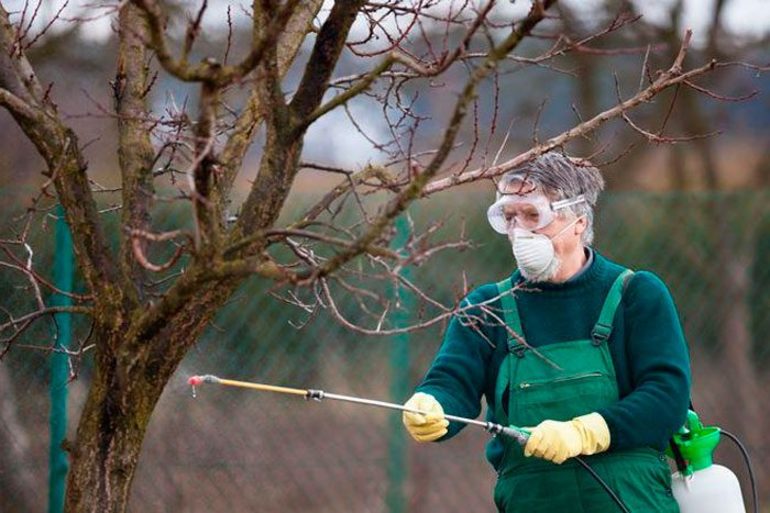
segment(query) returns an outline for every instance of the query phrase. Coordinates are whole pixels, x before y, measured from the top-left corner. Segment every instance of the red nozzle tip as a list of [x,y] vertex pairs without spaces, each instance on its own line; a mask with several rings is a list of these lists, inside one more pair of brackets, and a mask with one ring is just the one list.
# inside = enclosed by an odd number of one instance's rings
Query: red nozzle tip
[[188,384],[192,386],[200,386],[203,382],[203,378],[199,376],[193,376],[188,379]]

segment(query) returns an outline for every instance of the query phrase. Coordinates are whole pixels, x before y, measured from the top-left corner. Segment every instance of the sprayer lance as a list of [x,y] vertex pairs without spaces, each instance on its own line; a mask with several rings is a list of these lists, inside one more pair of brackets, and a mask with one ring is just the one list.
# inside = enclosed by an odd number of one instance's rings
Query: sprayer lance
[[[427,412],[411,408],[407,408],[399,404],[332,393],[328,393],[322,390],[308,389],[301,389],[225,379],[210,375],[193,376],[188,379],[188,384],[194,387],[205,383],[236,387],[301,396],[308,400],[314,400],[319,401],[327,399],[359,404],[376,407],[413,413],[427,415]],[[499,424],[451,415],[443,415],[447,420],[481,427],[493,435],[501,434],[512,438],[523,446],[527,442],[529,434],[525,431],[515,427],[509,427]]]

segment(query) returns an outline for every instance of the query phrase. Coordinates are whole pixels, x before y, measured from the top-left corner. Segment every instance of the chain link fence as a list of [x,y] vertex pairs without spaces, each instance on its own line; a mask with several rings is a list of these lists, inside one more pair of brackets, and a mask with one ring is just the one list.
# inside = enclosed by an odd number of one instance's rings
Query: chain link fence
[[[218,387],[202,387],[194,399],[185,379],[193,374],[205,374],[403,402],[426,370],[441,341],[442,325],[410,334],[406,342],[355,334],[321,313],[300,330],[290,324],[302,322],[306,314],[266,294],[269,285],[256,279],[245,285],[187,357],[167,387],[150,423],[131,498],[131,511],[172,512],[252,511],[257,512],[443,512],[493,511],[494,474],[482,456],[487,433],[471,427],[447,443],[419,445],[408,440],[397,413],[336,402],[307,402],[293,397]],[[766,369],[770,351],[770,190],[728,193],[607,193],[597,211],[597,250],[633,269],[649,269],[659,274],[670,287],[685,327],[693,362],[693,401],[705,422],[722,426],[742,438],[751,452],[764,503],[770,502],[770,445],[763,434],[770,418],[762,398],[770,377]],[[0,362],[0,511],[6,513],[43,511],[46,506],[48,451],[48,358],[45,353],[16,347]],[[447,302],[461,290],[464,278],[475,285],[498,280],[512,272],[511,246],[487,227],[483,216],[489,195],[471,191],[416,205],[411,214],[417,223],[441,216],[447,217],[446,237],[457,237],[462,222],[477,247],[461,252],[446,252],[413,271],[413,281]],[[89,369],[86,361],[79,380],[69,384],[69,439],[73,439],[77,416],[86,395]],[[19,288],[22,279],[3,269],[0,284],[7,309],[19,312],[15,302],[27,301]],[[719,448],[716,460],[734,469],[748,492],[745,465],[727,440]],[[42,324],[24,340],[44,346],[52,330]],[[52,251],[37,258],[40,269],[50,269]]]

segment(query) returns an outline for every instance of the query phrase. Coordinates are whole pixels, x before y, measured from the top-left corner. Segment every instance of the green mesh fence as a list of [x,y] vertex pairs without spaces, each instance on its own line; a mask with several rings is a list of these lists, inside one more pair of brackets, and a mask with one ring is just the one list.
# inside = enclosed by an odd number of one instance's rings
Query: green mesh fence
[[[266,294],[267,284],[255,280],[246,284],[217,318],[215,324],[189,354],[166,389],[151,422],[133,488],[131,510],[193,512],[232,511],[289,512],[494,511],[491,495],[495,476],[482,457],[487,433],[470,427],[447,444],[415,445],[387,411],[334,402],[308,402],[292,397],[220,387],[202,388],[194,399],[185,381],[189,375],[209,373],[226,377],[403,402],[429,364],[441,340],[442,325],[408,335],[406,344],[352,333],[322,313],[300,330],[291,325],[305,321],[306,314]],[[653,270],[668,284],[679,308],[692,354],[694,383],[693,400],[703,419],[740,435],[751,451],[765,504],[770,501],[770,447],[763,434],[770,418],[763,399],[770,375],[765,369],[770,355],[770,191],[732,193],[607,193],[597,211],[596,249],[631,268]],[[49,359],[44,352],[14,348],[0,364],[0,512],[44,511],[46,499]],[[447,218],[443,236],[456,239],[461,222],[478,246],[471,250],[440,253],[429,263],[413,270],[412,279],[442,301],[451,301],[466,279],[474,285],[497,280],[513,271],[510,245],[487,227],[483,215],[489,195],[472,192],[434,199],[411,210],[417,226],[441,216]],[[2,270],[3,306],[18,312],[28,299],[22,276]],[[73,437],[77,414],[85,398],[89,372],[87,361],[78,380],[69,385],[69,438]],[[728,440],[721,443],[716,460],[734,469],[748,491],[744,464]],[[43,345],[51,338],[51,327],[43,323],[24,340]],[[36,263],[42,269],[51,269],[53,255],[42,252]],[[53,230],[38,237],[53,239]]]

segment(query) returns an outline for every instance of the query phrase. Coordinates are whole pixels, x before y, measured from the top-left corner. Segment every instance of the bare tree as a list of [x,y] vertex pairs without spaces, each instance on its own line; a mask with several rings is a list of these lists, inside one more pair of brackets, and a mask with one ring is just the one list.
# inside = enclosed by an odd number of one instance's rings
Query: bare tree
[[[557,150],[614,118],[622,118],[651,139],[661,138],[633,123],[628,113],[672,86],[691,86],[697,77],[732,64],[712,61],[685,70],[689,31],[668,67],[655,73],[645,69],[641,85],[634,94],[503,162],[478,140],[492,137],[498,121],[485,134],[473,113],[479,104],[478,88],[513,66],[546,66],[567,53],[587,50],[592,42],[635,21],[622,13],[587,38],[570,38],[551,8],[556,0],[536,0],[526,16],[516,20],[500,17],[495,1],[441,5],[437,0],[393,1],[338,0],[324,13],[321,0],[253,0],[250,14],[252,30],[249,46],[237,62],[230,63],[231,36],[219,59],[208,57],[194,63],[194,46],[201,33],[207,2],[189,16],[183,34],[177,34],[164,4],[155,0],[125,0],[104,5],[116,16],[119,41],[113,90],[114,108],[103,107],[119,130],[118,164],[121,176],[121,223],[119,250],[113,255],[94,194],[102,189],[89,175],[82,142],[57,111],[52,92],[40,82],[27,53],[54,23],[68,21],[59,14],[37,34],[32,33],[34,5],[12,14],[0,3],[0,100],[44,159],[46,180],[31,207],[1,244],[4,268],[23,274],[32,297],[29,311],[4,313],[0,354],[27,346],[22,337],[37,320],[64,310],[88,318],[89,329],[75,348],[36,347],[66,352],[74,361],[91,349],[96,366],[70,455],[66,510],[70,512],[124,512],[147,424],[162,390],[188,350],[241,283],[255,275],[275,281],[274,293],[313,316],[324,308],[347,327],[364,333],[385,334],[428,326],[462,310],[457,304],[441,304],[401,276],[403,266],[423,264],[435,252],[468,245],[466,240],[435,244],[429,238],[438,226],[412,234],[403,248],[391,248],[392,223],[413,201],[459,185],[493,178],[547,151]],[[309,127],[335,109],[347,109],[348,101],[365,96],[380,107],[389,136],[384,141],[370,139],[381,160],[362,169],[344,169],[325,163],[303,161],[303,147]],[[72,294],[74,307],[46,307],[43,294],[57,289],[34,264],[30,233],[54,201],[63,205],[87,294]],[[277,221],[301,169],[316,169],[342,177],[317,204],[285,225]],[[409,90],[441,87],[441,77],[464,71],[459,93],[444,96],[449,105],[442,129],[425,136]],[[413,327],[392,328],[388,315],[399,306],[366,284],[365,278],[398,283],[420,299],[426,313]],[[150,100],[157,73],[197,86],[197,111],[174,104],[156,105]],[[152,213],[162,199],[158,187],[176,189],[174,199],[189,209],[191,227],[156,232]],[[258,171],[242,205],[233,205],[234,184],[249,148],[261,132],[263,139]],[[364,321],[349,320],[337,305],[340,295],[355,297]],[[343,54],[359,63],[364,71],[350,76],[332,77]],[[521,42],[535,35],[551,43],[535,56],[518,51]],[[286,74],[292,66],[301,74],[295,89],[286,91]],[[470,124],[473,144],[460,148],[460,132]],[[340,212],[349,207],[357,212],[354,222],[342,222]],[[365,27],[363,38],[350,35],[356,19]],[[296,59],[305,40],[312,47],[305,60]],[[239,108],[229,105],[239,92],[246,96]],[[373,203],[366,195],[386,199]],[[351,115],[351,123],[367,136]]]

